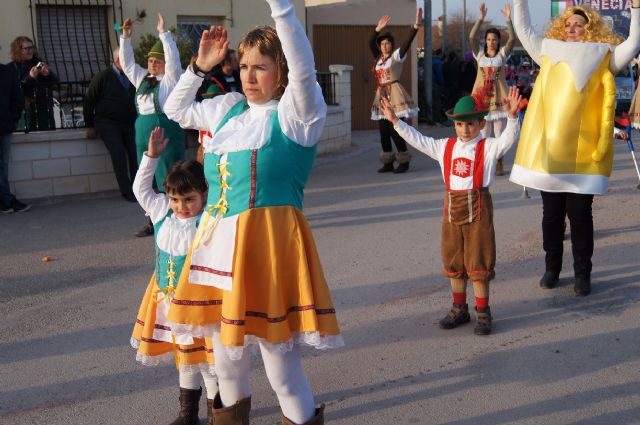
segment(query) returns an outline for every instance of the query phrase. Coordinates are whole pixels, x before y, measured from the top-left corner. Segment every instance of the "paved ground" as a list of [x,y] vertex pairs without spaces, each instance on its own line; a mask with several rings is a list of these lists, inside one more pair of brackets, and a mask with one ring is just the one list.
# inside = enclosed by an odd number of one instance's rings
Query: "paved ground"
[[[618,144],[610,193],[595,200],[596,251],[594,256],[593,295],[578,299],[572,292],[571,256],[568,244],[560,288],[544,291],[536,285],[543,269],[540,226],[541,204],[538,192],[530,191],[531,199],[520,199],[521,189],[502,176],[493,187],[498,248],[498,276],[491,289],[495,333],[485,338],[472,335],[473,324],[446,332],[435,325],[451,304],[447,281],[440,274],[439,240],[443,182],[435,162],[416,152],[409,173],[402,175],[376,174],[378,146],[375,132],[354,133],[354,147],[345,153],[320,157],[306,193],[306,214],[311,224],[331,287],[347,347],[330,353],[305,350],[304,363],[318,400],[327,404],[327,422],[338,424],[640,424],[640,192],[632,163],[624,145]],[[152,240],[131,237],[144,222],[140,208],[116,196],[36,206],[31,212],[0,217],[0,300],[2,308],[0,327],[0,424],[164,424],[177,413],[177,374],[172,368],[146,368],[136,364],[128,342],[137,307],[152,271]],[[253,371],[253,424],[277,424],[279,411],[258,358]],[[448,135],[449,129],[431,129],[435,135]],[[55,259],[50,263],[40,261],[45,254]]]

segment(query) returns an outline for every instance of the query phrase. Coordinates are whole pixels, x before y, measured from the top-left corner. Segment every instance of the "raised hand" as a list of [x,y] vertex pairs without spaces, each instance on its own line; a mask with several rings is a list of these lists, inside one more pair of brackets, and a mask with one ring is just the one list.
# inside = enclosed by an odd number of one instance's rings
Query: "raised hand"
[[163,16],[159,13],[157,15],[157,29],[158,33],[162,33],[165,32],[165,24]]
[[480,12],[479,20],[484,21],[485,17],[486,19],[487,12],[487,8],[485,4],[486,3],[481,3],[480,6],[479,10]]
[[388,98],[384,96],[383,95],[380,99],[380,106],[383,113],[386,119],[395,125],[398,121],[399,120],[395,113],[391,104]]
[[124,22],[122,26],[122,38],[127,39],[131,37],[132,33],[132,23],[131,18],[127,18]]
[[416,12],[416,20],[415,25],[419,27],[420,26],[423,24],[423,10],[422,8],[418,8]]
[[220,26],[216,27],[212,25],[209,30],[204,30],[200,42],[196,64],[198,68],[205,72],[209,72],[215,66],[223,61],[227,51],[229,43],[226,30]]
[[510,3],[506,3],[502,10],[501,11],[503,16],[506,21],[511,20],[511,15],[512,7]]
[[517,118],[518,108],[522,100],[522,96],[520,95],[519,91],[516,86],[511,86],[508,94],[504,101],[505,109],[509,117],[513,118]]
[[152,131],[150,136],[148,145],[147,156],[153,158],[158,158],[165,150],[170,139],[164,138],[164,129],[158,126]]
[[391,17],[388,15],[383,15],[379,20],[376,27],[375,31],[378,32],[382,31],[389,23],[391,21]]

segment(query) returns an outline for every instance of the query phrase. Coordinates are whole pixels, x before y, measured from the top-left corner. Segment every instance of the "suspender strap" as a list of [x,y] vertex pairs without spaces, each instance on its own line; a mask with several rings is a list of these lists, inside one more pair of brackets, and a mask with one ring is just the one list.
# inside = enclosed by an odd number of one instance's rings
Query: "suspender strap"
[[484,151],[486,139],[481,139],[476,146],[475,159],[474,157],[473,182],[473,189],[479,189],[483,187],[484,169]]
[[447,191],[450,190],[450,178],[452,167],[452,159],[453,149],[457,139],[455,138],[448,138],[443,160],[444,171],[444,175],[445,187]]

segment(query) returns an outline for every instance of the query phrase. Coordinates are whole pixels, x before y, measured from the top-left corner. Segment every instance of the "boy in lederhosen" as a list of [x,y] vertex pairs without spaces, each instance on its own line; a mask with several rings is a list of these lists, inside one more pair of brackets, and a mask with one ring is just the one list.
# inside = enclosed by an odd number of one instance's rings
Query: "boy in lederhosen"
[[457,138],[434,139],[425,136],[395,116],[387,101],[383,100],[381,105],[386,118],[393,123],[395,129],[408,143],[439,162],[445,183],[445,193],[441,245],[444,273],[451,281],[453,296],[453,306],[447,315],[439,323],[442,329],[451,329],[470,320],[466,294],[467,280],[471,279],[476,300],[477,321],[474,331],[476,335],[488,335],[491,331],[491,312],[488,304],[489,294],[489,281],[495,277],[494,267],[496,255],[492,200],[489,188],[493,181],[497,160],[503,156],[517,140],[519,131],[517,111],[521,98],[516,88],[512,86],[505,102],[505,109],[508,114],[507,126],[499,138],[482,139],[481,131],[485,124],[484,118],[488,112],[481,95],[465,96],[458,101],[453,110],[447,111],[447,116],[454,122]]

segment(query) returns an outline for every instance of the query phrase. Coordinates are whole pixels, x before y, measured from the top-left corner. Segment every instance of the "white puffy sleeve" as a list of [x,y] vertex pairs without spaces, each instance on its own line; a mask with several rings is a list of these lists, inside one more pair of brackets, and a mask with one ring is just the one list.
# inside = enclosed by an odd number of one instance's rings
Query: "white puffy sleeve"
[[640,48],[640,8],[631,8],[631,20],[630,24],[629,35],[627,39],[619,45],[615,47],[610,59],[610,68],[614,74],[618,72],[628,65],[630,61],[634,58]]
[[528,1],[526,0],[514,0],[513,22],[514,24],[516,34],[527,52],[536,63],[540,64],[542,43],[543,37],[535,33],[530,19]]
[[288,84],[278,106],[278,118],[281,127],[286,136],[302,146],[313,146],[319,141],[323,129],[327,111],[321,89],[316,80],[316,73],[314,60],[310,43],[296,16],[293,5],[287,0],[266,0],[270,6],[276,29],[281,42],[289,70],[288,79]]
[[142,67],[135,62],[135,57],[130,38],[125,39],[121,37],[120,40],[119,57],[121,66],[123,71],[131,83],[137,88],[139,87],[145,76],[149,73],[146,69]]
[[163,193],[156,193],[153,189],[153,183],[155,171],[160,158],[152,158],[147,156],[145,151],[134,180],[133,187],[133,191],[139,203],[154,224],[165,217],[169,210],[169,198]]

